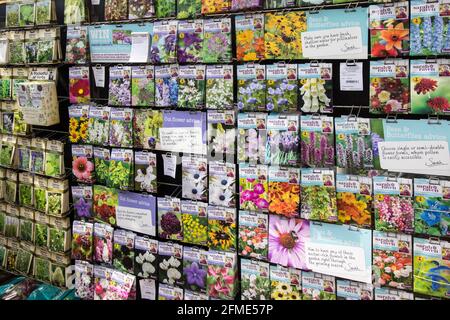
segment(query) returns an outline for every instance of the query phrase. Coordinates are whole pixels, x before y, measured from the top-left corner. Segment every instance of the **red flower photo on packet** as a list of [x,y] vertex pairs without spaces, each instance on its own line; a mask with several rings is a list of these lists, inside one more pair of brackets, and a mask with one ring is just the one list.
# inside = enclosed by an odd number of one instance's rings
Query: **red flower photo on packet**
[[70,103],[84,103],[90,101],[90,84],[89,71],[89,67],[71,67],[69,70],[69,95]]

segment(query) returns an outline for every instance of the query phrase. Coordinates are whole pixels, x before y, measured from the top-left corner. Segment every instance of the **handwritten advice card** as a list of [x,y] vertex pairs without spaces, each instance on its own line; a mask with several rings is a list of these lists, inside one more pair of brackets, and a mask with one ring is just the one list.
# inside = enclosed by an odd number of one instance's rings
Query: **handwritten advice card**
[[377,135],[375,150],[374,155],[377,169],[382,169],[412,173],[432,175],[441,175],[448,176],[450,173],[450,155],[449,151],[450,131],[450,122],[445,120],[441,120],[437,123],[432,123],[427,120],[397,120],[394,122],[384,119],[371,119],[371,127],[373,134]]
[[318,12],[306,12],[306,18],[307,22],[306,31],[302,33],[301,37],[302,43],[302,52],[304,58],[339,59],[367,59],[368,53],[368,29],[367,8],[357,8],[352,10],[340,9],[322,10]]
[[362,53],[362,40],[360,27],[353,27],[349,28],[343,28],[318,31],[309,31],[301,33],[303,54],[305,58],[322,57],[329,57],[331,52],[342,55],[344,54],[349,55]]
[[308,268],[316,272],[335,276],[351,280],[367,283],[371,283],[371,257],[372,253],[371,238],[371,231],[342,225],[336,225],[314,222],[310,224],[310,239],[306,243],[305,249],[306,253],[306,264]]
[[125,191],[120,191],[118,198],[118,205],[116,210],[117,224],[119,227],[152,236],[156,236],[156,200],[155,196]]

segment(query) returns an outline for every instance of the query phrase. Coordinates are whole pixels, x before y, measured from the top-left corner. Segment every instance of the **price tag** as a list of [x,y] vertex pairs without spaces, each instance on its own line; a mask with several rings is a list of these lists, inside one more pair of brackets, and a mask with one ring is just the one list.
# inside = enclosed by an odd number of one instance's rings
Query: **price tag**
[[99,87],[104,88],[105,86],[105,67],[103,66],[96,66],[92,67],[94,75],[95,83],[96,87]]
[[345,63],[340,63],[340,91],[363,91],[363,67],[361,61],[356,63],[349,64]]
[[177,156],[175,155],[167,155],[163,154],[162,157],[163,157],[163,161],[164,175],[169,176],[175,179],[176,175],[176,170]]

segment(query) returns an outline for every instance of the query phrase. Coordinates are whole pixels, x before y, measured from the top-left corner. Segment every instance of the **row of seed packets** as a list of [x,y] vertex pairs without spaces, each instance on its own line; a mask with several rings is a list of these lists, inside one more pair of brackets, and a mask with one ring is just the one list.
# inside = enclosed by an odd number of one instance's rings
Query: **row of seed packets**
[[4,268],[9,271],[18,272],[24,275],[32,275],[38,280],[52,283],[59,286],[66,286],[66,269],[70,264],[70,256],[67,252],[70,248],[71,241],[70,218],[62,218],[52,217],[25,207],[16,207],[8,204],[0,203],[0,268]]
[[425,114],[448,114],[450,111],[450,96],[448,93],[450,85],[450,63],[449,59],[417,60],[394,59],[383,61],[370,61],[370,112],[379,114],[400,113]]
[[9,1],[6,5],[6,18],[5,27],[8,28],[46,25],[50,24],[56,20],[56,9],[54,0],[24,0],[22,1]]
[[41,138],[31,138],[9,135],[1,135],[1,147],[0,166],[27,171],[31,173],[58,178],[65,176],[64,157],[64,143],[58,140],[52,140]]
[[[124,230],[115,230],[114,235],[114,248],[112,252],[112,265],[119,271],[130,276],[134,273],[138,278],[141,291],[146,292],[144,298],[155,299],[155,280],[159,280],[159,300],[183,300],[183,288],[195,297],[222,299],[234,299],[238,288],[237,279],[237,259],[236,254],[216,251],[208,251],[197,248],[187,247],[171,242],[160,242],[128,233],[129,241],[123,244],[116,242],[116,232],[120,234]],[[83,299],[96,299],[94,285],[95,281],[92,270],[98,267],[87,262],[76,260],[76,285],[77,295]],[[149,289],[148,286],[153,287],[153,295],[142,288]],[[104,294],[108,296],[108,289],[104,288]],[[127,268],[122,267],[125,261]],[[121,266],[118,270],[116,264]]]
[[52,27],[50,28],[29,30],[25,31],[15,30],[17,31],[5,31],[0,34],[0,64],[51,64],[58,62],[62,59],[62,53],[60,41],[60,27]]
[[12,170],[2,170],[0,172],[1,185],[0,192],[0,198],[10,204],[15,204],[34,209],[49,215],[60,217],[66,215],[69,209],[69,204],[68,181],[40,176],[31,174],[27,172],[16,172]]

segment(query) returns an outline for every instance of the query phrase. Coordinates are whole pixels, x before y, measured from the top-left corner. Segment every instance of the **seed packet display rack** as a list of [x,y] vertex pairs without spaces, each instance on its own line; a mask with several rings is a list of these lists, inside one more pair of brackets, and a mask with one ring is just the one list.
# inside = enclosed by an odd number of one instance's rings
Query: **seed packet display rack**
[[[58,78],[58,92],[64,92],[60,99],[61,125],[55,126],[55,130],[61,130],[61,136],[65,136],[67,132],[68,115],[64,113],[69,104],[67,90],[68,84],[64,83],[68,76],[68,64],[60,65],[59,70],[60,74]],[[165,196],[181,198],[181,168],[179,164],[177,167],[177,175],[175,179],[166,178],[165,181],[158,181],[157,192],[156,196]],[[335,106],[333,110],[333,116],[344,115],[354,115],[375,118],[376,116],[367,112],[368,107],[356,105],[357,106]],[[106,89],[94,88],[92,88],[91,101],[107,105],[107,93]],[[287,12],[290,11],[312,9],[312,11],[338,7],[341,8],[347,6],[351,11],[351,7],[359,5],[366,6],[368,2],[359,2],[355,4],[336,6],[323,6],[281,10]],[[100,16],[90,17],[96,22],[91,24],[106,24],[112,22],[104,22],[102,16],[103,10],[101,9],[103,5],[103,0],[100,7],[94,6],[93,12],[100,12]],[[205,18],[223,16],[233,18],[235,14],[242,14],[242,12],[236,13],[231,12],[224,14],[215,14],[200,16]],[[48,134],[46,130],[33,127],[32,131],[34,135],[45,136]],[[118,64],[114,63],[106,64],[87,63],[85,64],[94,68],[98,65],[105,66],[109,68]],[[161,151],[154,151],[157,155],[157,161],[160,165],[163,161],[161,156],[168,153]],[[66,167],[70,168],[71,165],[70,150],[66,150]],[[158,165],[157,178],[164,177],[162,166]],[[398,118],[412,119],[416,119],[420,116],[408,115],[402,115]],[[333,79],[339,79],[339,74],[336,73],[338,68],[333,68]],[[242,64],[233,59],[234,73],[236,75],[236,65]],[[267,60],[259,62],[264,65],[273,63],[274,61]],[[301,63],[305,60],[294,60],[292,61],[286,61],[286,63]],[[262,10],[256,12],[275,12],[280,10]],[[124,24],[130,21],[114,21],[114,23]],[[142,19],[141,21],[155,21],[158,19]],[[234,100],[236,103],[236,86],[233,91],[234,93]],[[71,185],[76,185],[75,179],[71,178]],[[333,66],[343,61],[332,61]],[[234,38],[232,53],[236,52],[235,47]],[[106,79],[105,83],[108,83],[108,72],[106,72]],[[232,163],[238,163],[237,159],[235,156]],[[394,116],[390,121],[396,121],[397,116]],[[369,61],[363,61],[366,66]],[[435,118],[430,118],[430,121],[435,121]],[[136,65],[131,63],[123,65]],[[366,89],[365,95],[369,96]],[[61,23],[63,29],[66,26]],[[368,98],[361,100],[368,101]],[[159,241],[164,242],[164,240],[158,239]],[[66,138],[61,138],[63,139],[67,142]],[[400,175],[403,177],[409,175]],[[241,296],[237,293],[237,297]],[[172,17],[167,20],[172,20]],[[353,63],[349,60],[348,63]]]

